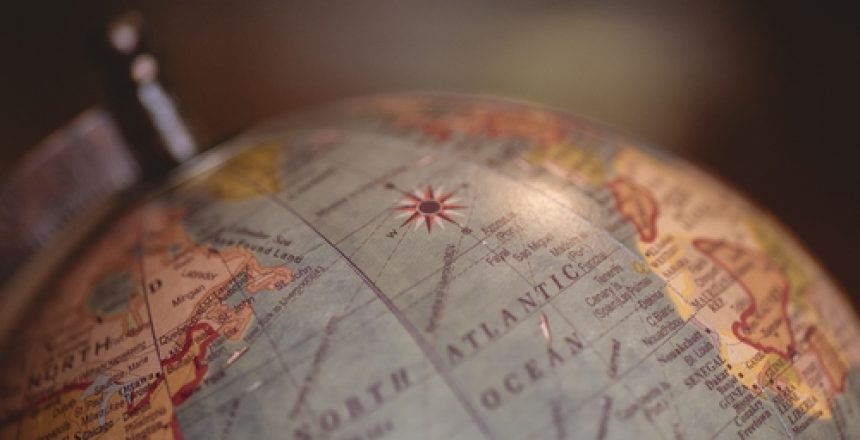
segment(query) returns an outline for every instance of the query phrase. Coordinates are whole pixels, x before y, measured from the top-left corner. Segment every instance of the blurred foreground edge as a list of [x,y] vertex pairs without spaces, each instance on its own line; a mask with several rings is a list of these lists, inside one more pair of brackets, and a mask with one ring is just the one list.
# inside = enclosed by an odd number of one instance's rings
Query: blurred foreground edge
[[174,101],[161,82],[158,61],[148,50],[142,27],[142,16],[136,12],[129,12],[112,21],[94,45],[105,73],[106,105],[86,110],[47,138],[22,159],[0,185],[0,284],[0,345],[5,342],[31,302],[50,268],[61,262],[74,245],[106,215],[113,200],[139,182],[159,177],[197,153],[197,145],[180,114]]

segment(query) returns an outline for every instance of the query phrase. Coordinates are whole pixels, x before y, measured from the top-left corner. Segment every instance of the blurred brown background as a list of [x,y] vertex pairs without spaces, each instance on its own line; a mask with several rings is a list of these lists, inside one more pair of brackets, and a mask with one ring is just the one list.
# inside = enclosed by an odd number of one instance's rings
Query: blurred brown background
[[440,1],[196,2],[83,0],[76,2],[22,2],[5,8],[0,17],[2,66],[0,76],[0,174],[7,172],[17,158],[50,131],[101,99],[100,74],[89,44],[108,16],[132,7],[144,12],[153,49],[161,56],[166,76],[200,140],[211,144],[260,119],[276,113],[347,96],[412,89],[461,91],[504,95],[542,102],[595,118],[663,146],[712,169],[783,219],[852,293],[860,299],[860,181],[857,127],[860,71],[857,21],[848,4],[820,2],[798,6],[775,1],[681,2]]

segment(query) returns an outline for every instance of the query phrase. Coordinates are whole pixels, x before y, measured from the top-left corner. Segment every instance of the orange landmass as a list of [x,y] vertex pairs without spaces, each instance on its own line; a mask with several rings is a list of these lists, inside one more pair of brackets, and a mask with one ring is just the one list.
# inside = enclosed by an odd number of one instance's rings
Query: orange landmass
[[210,344],[220,336],[208,324],[198,324],[187,329],[186,340],[181,350],[172,356],[161,362],[166,372],[166,379],[170,390],[174,390],[170,399],[176,406],[180,405],[192,395],[199,385],[208,370],[208,366],[204,361]]
[[[240,338],[253,318],[252,295],[264,290],[277,290],[293,280],[293,271],[285,266],[266,267],[261,265],[252,252],[241,248],[225,249],[214,253],[203,247],[198,247],[186,256],[190,259],[184,269],[212,270],[217,275],[214,279],[199,281],[205,292],[196,302],[191,302],[184,306],[176,307],[170,305],[171,294],[153,299],[153,308],[159,310],[169,310],[172,315],[161,318],[162,328],[172,328],[184,325],[191,325],[203,319],[208,321],[219,335],[235,340]],[[165,265],[160,272],[165,284],[171,285],[171,293],[180,293],[182,285],[181,270],[175,270]],[[223,301],[240,291],[249,295],[232,307]],[[240,279],[243,284],[237,286]]]
[[[18,429],[23,438],[35,438],[53,431],[74,433],[79,432],[97,432],[101,429],[110,436],[128,437],[144,429],[153,429],[175,439],[183,438],[173,409],[185,402],[197,389],[209,370],[205,360],[210,344],[220,336],[209,324],[199,323],[187,329],[181,347],[169,357],[160,361],[162,372],[142,392],[138,398],[122,403],[126,411],[109,411],[103,416],[104,424],[96,417],[91,417],[88,422],[82,424],[80,415],[99,407],[100,399],[107,399],[111,402],[122,402],[122,398],[118,393],[108,397],[101,393],[85,396],[85,392],[92,384],[77,384],[69,385],[37,402],[23,417]],[[135,427],[134,432],[128,429],[139,419],[149,419],[146,423]],[[64,408],[63,412],[59,414],[56,408]]]
[[18,423],[10,423],[4,429],[12,427],[17,429],[16,438],[172,438],[183,438],[177,435],[177,427],[173,426],[175,419],[172,405],[167,395],[166,388],[157,380],[149,387],[144,399],[138,404],[129,405],[119,393],[106,394],[101,392],[88,393],[89,385],[77,384],[65,387],[23,414]]
[[378,102],[378,107],[392,118],[397,125],[409,129],[417,129],[438,140],[445,140],[454,134],[477,135],[500,139],[525,139],[540,145],[559,141],[565,138],[569,130],[570,122],[549,111],[525,108],[501,103],[494,105],[473,105],[465,104],[461,107],[440,109],[435,103],[422,99],[394,98]]
[[635,226],[642,242],[648,243],[653,242],[657,235],[656,220],[660,210],[656,201],[647,188],[637,184],[627,177],[620,177],[607,184],[614,197],[617,210]]
[[220,336],[207,324],[198,324],[187,329],[184,342],[180,350],[160,362],[165,373],[150,385],[147,393],[139,400],[129,406],[126,412],[129,416],[133,416],[145,407],[150,412],[156,404],[168,409],[165,414],[169,417],[169,421],[164,421],[165,427],[169,426],[174,439],[183,439],[173,408],[182,404],[195,392],[208,371],[208,366],[204,361],[210,344]]
[[787,308],[789,289],[789,282],[785,273],[764,255],[734,244],[730,244],[720,240],[704,239],[696,239],[693,245],[734,278],[749,296],[749,304],[741,313],[738,321],[733,323],[732,330],[738,339],[764,352],[777,354],[788,360],[794,355],[796,346],[788,317]]
[[[139,318],[139,325],[154,326],[156,331],[181,327],[181,334],[174,338],[167,357],[145,359],[145,355],[130,357],[105,373],[115,374],[115,385],[124,386],[123,393],[83,395],[93,385],[92,376],[44,395],[12,415],[22,423],[4,423],[3,431],[10,426],[20,428],[25,438],[39,437],[54,432],[65,434],[105,432],[108,436],[117,438],[152,435],[182,438],[174,409],[193,395],[208,372],[206,357],[210,345],[220,337],[239,339],[253,319],[251,295],[264,290],[277,290],[293,280],[293,271],[285,266],[268,267],[261,264],[252,251],[239,247],[216,250],[192,241],[182,225],[183,211],[154,204],[137,209],[137,221],[127,221],[118,231],[129,234],[114,233],[116,248],[105,245],[87,253],[97,267],[82,265],[70,279],[81,282],[72,303],[55,302],[56,312],[48,315],[44,319],[57,319],[70,310],[85,310],[79,304],[84,302],[91,287],[112,270],[132,270],[132,277],[138,282],[142,281],[141,266],[149,276],[148,281],[158,280],[158,290],[146,292],[152,311],[147,322]],[[79,368],[68,370],[54,381],[61,382],[80,375],[83,369],[112,359],[126,348],[142,343],[146,333],[136,329],[133,333],[121,319],[98,321],[89,332],[88,345],[121,335],[115,347],[97,354],[90,353],[89,363],[81,363]],[[90,417],[84,424],[79,414],[95,411],[105,398],[113,408],[102,419]],[[223,301],[239,291],[249,295],[233,307]],[[203,290],[191,299],[174,304],[175,298],[196,288]],[[182,271],[195,271],[212,275],[204,279],[182,278]],[[143,297],[132,298],[134,310],[144,307]],[[123,374],[133,362],[146,362],[135,366],[135,376]],[[146,381],[137,385],[129,385],[140,379],[146,375]],[[57,356],[46,349],[44,356]],[[68,320],[80,319],[72,313]],[[136,244],[142,235],[143,245]]]

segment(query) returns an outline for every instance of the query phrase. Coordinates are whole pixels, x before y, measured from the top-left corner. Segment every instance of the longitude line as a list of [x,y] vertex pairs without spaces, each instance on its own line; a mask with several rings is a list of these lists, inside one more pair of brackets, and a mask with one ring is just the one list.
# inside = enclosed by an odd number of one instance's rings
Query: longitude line
[[[160,349],[158,339],[155,330],[155,325],[150,302],[146,288],[147,284],[143,257],[146,253],[144,249],[143,236],[143,229],[140,234],[139,244],[141,248],[141,255],[139,261],[142,293],[148,314],[150,331],[152,335],[154,345],[158,359],[158,366],[161,372],[165,387],[171,399],[173,394],[170,390],[169,382],[167,379],[167,373],[164,368],[162,355]],[[171,404],[171,412],[176,415],[175,407]]]

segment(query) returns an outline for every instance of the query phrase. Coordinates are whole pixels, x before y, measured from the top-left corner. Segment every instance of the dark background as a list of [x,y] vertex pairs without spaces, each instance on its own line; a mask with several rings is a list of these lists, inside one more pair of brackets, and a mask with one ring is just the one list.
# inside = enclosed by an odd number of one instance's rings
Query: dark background
[[15,160],[57,126],[103,98],[99,70],[89,44],[109,16],[131,7],[144,12],[153,49],[162,57],[163,71],[198,137],[208,145],[272,114],[346,96],[413,89],[461,91],[503,95],[538,101],[589,116],[663,146],[714,171],[782,219],[851,293],[856,304],[860,298],[860,182],[857,128],[860,111],[858,21],[848,2],[791,4],[773,1],[684,2],[434,1],[221,2],[115,2],[84,0],[76,2],[21,2],[0,12],[0,175],[9,171]]

